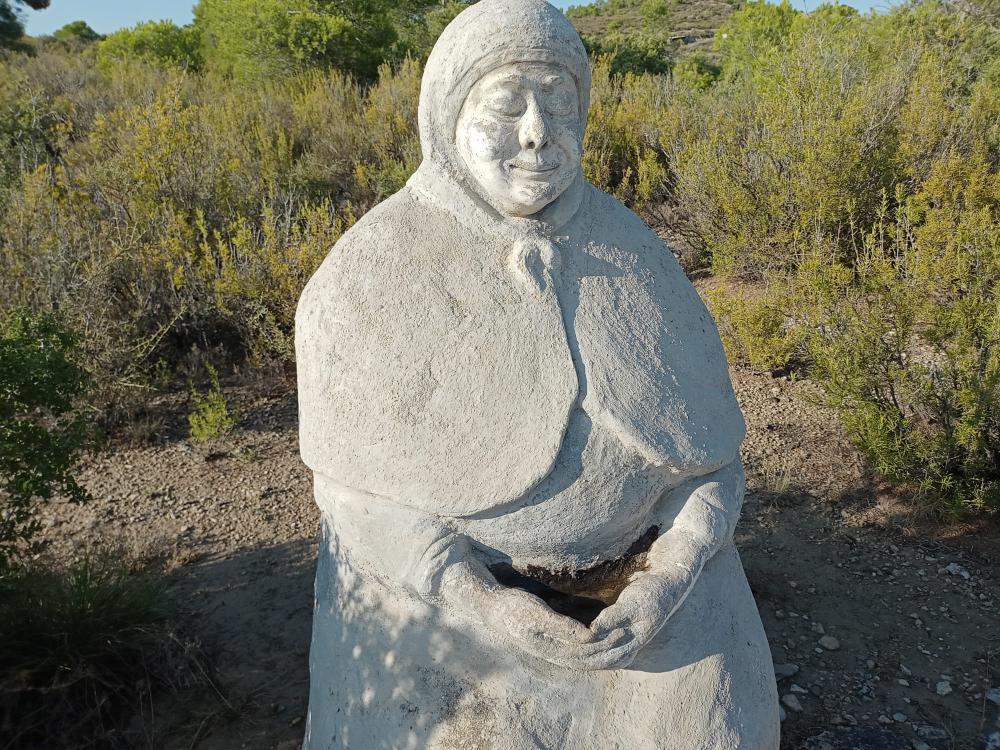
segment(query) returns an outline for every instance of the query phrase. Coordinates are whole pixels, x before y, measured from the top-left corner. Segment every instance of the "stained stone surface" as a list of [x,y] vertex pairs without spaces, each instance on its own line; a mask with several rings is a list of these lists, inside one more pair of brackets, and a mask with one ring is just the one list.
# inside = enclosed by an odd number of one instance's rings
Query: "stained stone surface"
[[738,449],[745,432],[714,323],[670,252],[633,213],[583,179],[580,161],[590,88],[589,62],[579,37],[560,12],[540,0],[483,0],[459,15],[440,37],[424,71],[419,116],[424,162],[405,188],[368,213],[337,244],[301,296],[296,329],[302,457],[313,473],[324,526],[317,577],[306,749],[323,748],[643,748],[776,750],[779,730],[777,697],[768,646],[732,538],[745,490]]

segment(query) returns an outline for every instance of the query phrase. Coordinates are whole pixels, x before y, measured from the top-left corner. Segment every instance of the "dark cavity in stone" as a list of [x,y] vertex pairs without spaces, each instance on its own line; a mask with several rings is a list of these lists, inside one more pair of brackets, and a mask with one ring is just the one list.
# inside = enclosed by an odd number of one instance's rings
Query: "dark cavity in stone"
[[573,571],[552,571],[531,565],[522,571],[505,562],[491,565],[489,569],[501,585],[524,590],[543,599],[553,611],[589,626],[605,608],[615,603],[632,575],[645,568],[647,552],[659,534],[659,526],[652,526],[618,559],[604,562],[585,570]]

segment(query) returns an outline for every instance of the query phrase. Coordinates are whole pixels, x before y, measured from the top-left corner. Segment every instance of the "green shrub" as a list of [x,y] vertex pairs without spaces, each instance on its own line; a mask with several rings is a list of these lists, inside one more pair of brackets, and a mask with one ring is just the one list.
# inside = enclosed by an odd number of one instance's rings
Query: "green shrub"
[[66,24],[57,30],[52,35],[53,39],[68,45],[87,45],[101,40],[105,37],[94,30],[83,20],[78,20]]
[[780,52],[788,37],[795,19],[800,15],[787,0],[777,3],[770,3],[763,0],[750,0],[734,13],[722,24],[713,40],[713,46],[724,60],[724,70],[727,77],[746,76],[762,62],[768,60]]
[[157,65],[196,71],[201,65],[199,32],[194,26],[179,26],[168,20],[142,22],[134,27],[115,32],[99,43],[97,56],[101,66],[110,67],[117,62],[132,60],[141,60]]
[[60,492],[72,502],[83,503],[89,496],[71,474],[79,457],[92,443],[92,433],[86,413],[81,408],[80,399],[88,387],[88,376],[75,360],[79,356],[78,339],[56,316],[15,311],[0,322],[0,575],[26,555],[37,551],[36,534],[39,528],[36,512],[38,503]]
[[221,389],[216,369],[210,363],[207,367],[210,379],[210,387],[206,392],[200,393],[192,387],[191,396],[195,409],[188,417],[191,439],[198,444],[219,439],[230,432],[235,425],[235,418],[231,413],[224,395]]
[[214,70],[237,78],[254,79],[282,76],[317,68],[336,68],[365,80],[374,80],[381,64],[398,62],[408,51],[421,51],[428,29],[441,30],[440,13],[446,17],[455,13],[454,3],[442,8],[437,0],[224,0],[200,0],[195,9],[195,27],[202,40],[202,49],[207,65]]
[[722,70],[719,65],[701,54],[690,54],[680,59],[674,67],[672,73],[675,81],[687,88],[700,92],[704,92],[721,78]]
[[674,119],[668,104],[670,100],[669,82],[665,78],[614,73],[611,60],[605,56],[594,65],[590,119],[584,142],[583,168],[587,178],[600,188],[614,195],[637,210],[665,200],[669,175],[667,143]]
[[803,352],[804,335],[801,327],[795,324],[793,306],[786,289],[776,280],[767,286],[753,286],[717,287],[707,292],[706,296],[713,314],[719,322],[719,330],[730,361],[745,364],[759,372],[772,372],[787,369],[800,359]]
[[[386,68],[378,85],[363,89],[341,73],[311,73],[286,82],[238,86],[214,77],[162,71],[136,64],[117,66],[107,72],[74,70],[50,83],[32,63],[12,95],[27,101],[67,100],[69,122],[38,129],[39,146],[13,166],[9,208],[0,219],[0,306],[59,307],[76,327],[88,330],[84,344],[102,392],[121,392],[120,384],[146,385],[158,360],[175,361],[194,346],[207,350],[222,346],[230,357],[290,357],[294,307],[302,287],[342,232],[364,211],[403,185],[420,161],[415,112],[421,71],[418,63],[405,60],[396,72]],[[83,75],[90,96],[60,85]],[[73,117],[86,107],[86,117],[77,125]],[[143,84],[156,93],[141,94]]]
[[360,191],[363,205],[371,206],[401,189],[420,163],[422,157],[417,122],[417,109],[422,71],[421,66],[411,60],[407,60],[395,71],[385,65],[381,69],[378,83],[367,91],[357,125],[365,135],[362,152],[358,153],[354,177]]
[[[841,260],[849,257],[860,238],[858,228],[872,225],[882,189],[890,191],[900,176],[896,159],[897,128],[895,119],[904,101],[909,65],[892,50],[874,51],[866,20],[858,17],[832,18],[819,14],[785,19],[791,8],[751,3],[729,20],[735,24],[746,10],[762,11],[766,19],[759,43],[775,50],[774,54],[757,54],[733,37],[731,55],[748,55],[748,61],[726,69],[724,85],[713,86],[699,101],[697,121],[678,142],[676,158],[677,201],[695,239],[716,272],[756,282],[794,269],[803,257],[821,246]],[[775,23],[784,31],[768,31]]]
[[[988,192],[974,198],[967,183],[949,196],[938,192],[931,207],[919,204],[930,196],[926,190],[898,211],[894,223],[879,224],[869,236],[851,274],[820,267],[809,277],[806,297],[814,320],[823,322],[812,330],[809,346],[816,376],[850,432],[880,474],[916,485],[929,510],[950,518],[971,511],[1000,511],[1000,275],[1000,174],[992,173]],[[960,172],[976,168],[963,160]],[[829,282],[831,272],[839,281]]]
[[928,512],[945,517],[1000,509],[1000,331],[998,327],[1000,167],[1000,33],[930,2],[880,16],[861,17],[834,9],[794,18],[773,42],[783,54],[758,57],[722,85],[730,110],[715,110],[722,124],[713,131],[689,131],[677,156],[679,197],[718,271],[767,284],[767,297],[748,297],[743,285],[722,286],[713,303],[729,352],[759,368],[786,364],[789,343],[824,391],[852,437],[879,474],[913,486]]

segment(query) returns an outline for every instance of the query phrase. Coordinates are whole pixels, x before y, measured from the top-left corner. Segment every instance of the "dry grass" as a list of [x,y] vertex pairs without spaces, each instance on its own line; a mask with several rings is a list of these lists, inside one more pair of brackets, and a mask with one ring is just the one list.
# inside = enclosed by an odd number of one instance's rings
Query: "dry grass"
[[153,705],[161,695],[212,685],[211,670],[198,645],[177,629],[165,580],[151,564],[119,553],[105,553],[64,568],[30,568],[18,570],[0,579],[0,733],[2,750],[57,747],[132,747],[153,744]]

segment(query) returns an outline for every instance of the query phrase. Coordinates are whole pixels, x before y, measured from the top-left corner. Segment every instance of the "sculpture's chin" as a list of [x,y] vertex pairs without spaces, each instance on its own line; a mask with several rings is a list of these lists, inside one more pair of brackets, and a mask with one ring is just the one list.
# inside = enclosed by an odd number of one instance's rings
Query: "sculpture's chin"
[[527,185],[515,186],[511,196],[500,205],[504,213],[519,218],[529,218],[541,212],[561,196],[564,191],[559,185],[533,183]]
[[540,204],[511,206],[502,212],[507,215],[516,218],[522,218],[524,219],[531,218],[542,212],[552,201]]

